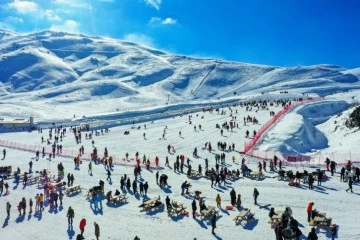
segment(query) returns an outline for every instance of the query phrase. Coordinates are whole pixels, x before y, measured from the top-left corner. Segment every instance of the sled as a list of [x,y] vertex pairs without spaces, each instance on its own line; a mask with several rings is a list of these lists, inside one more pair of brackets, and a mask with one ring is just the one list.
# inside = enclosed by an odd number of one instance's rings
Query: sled
[[227,205],[226,208],[226,210],[234,210],[234,206],[230,205]]

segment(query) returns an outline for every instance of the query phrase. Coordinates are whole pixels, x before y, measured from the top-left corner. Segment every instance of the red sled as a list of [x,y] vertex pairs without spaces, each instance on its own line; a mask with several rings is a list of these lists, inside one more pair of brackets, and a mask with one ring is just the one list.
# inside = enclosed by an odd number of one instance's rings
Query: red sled
[[226,208],[226,210],[233,210],[234,208],[235,207],[231,205],[227,205]]
[[189,212],[184,210],[183,213],[183,215],[188,217],[189,216]]

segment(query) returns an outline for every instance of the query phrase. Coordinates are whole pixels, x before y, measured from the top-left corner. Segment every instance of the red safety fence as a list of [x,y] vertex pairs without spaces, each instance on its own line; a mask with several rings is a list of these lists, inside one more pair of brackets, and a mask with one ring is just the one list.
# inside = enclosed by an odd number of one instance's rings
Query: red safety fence
[[302,104],[315,101],[323,100],[325,98],[321,97],[317,97],[319,98],[308,98],[301,101],[295,101],[293,102],[277,113],[267,122],[258,130],[251,140],[247,143],[245,143],[244,149],[244,153],[246,154],[250,152],[265,132],[273,125],[283,116],[291,110],[296,107]]
[[[38,150],[41,156],[42,152],[43,146],[44,148],[44,152],[47,156],[52,153],[52,147],[50,146],[44,146],[25,144],[8,141],[6,141],[0,140],[0,146],[4,147],[18,150],[22,151],[26,151],[36,153]],[[55,153],[55,157],[60,157],[69,158],[73,159],[79,155],[79,151],[77,151],[69,149],[62,149],[61,153],[56,150]],[[126,158],[117,158],[113,155],[112,154],[113,160],[113,164],[116,165],[130,166],[134,166],[137,164],[134,158],[124,159]],[[81,154],[80,160],[84,161],[90,161],[92,160],[91,155],[91,153],[84,153],[86,154]],[[150,159],[150,168],[158,168],[161,166],[157,167],[154,160],[152,162]],[[118,159],[120,160],[115,160]]]

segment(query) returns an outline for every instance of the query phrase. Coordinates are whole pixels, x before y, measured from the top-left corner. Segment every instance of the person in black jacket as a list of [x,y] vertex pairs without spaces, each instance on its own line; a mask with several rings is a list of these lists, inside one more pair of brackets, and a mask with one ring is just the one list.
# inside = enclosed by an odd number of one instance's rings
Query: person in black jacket
[[215,231],[216,225],[216,215],[215,213],[212,217],[211,221],[212,229],[212,234],[215,234],[214,229]]
[[317,235],[315,231],[316,229],[314,227],[311,229],[311,233],[310,231],[307,238],[307,240],[318,240],[318,239]]
[[275,213],[275,211],[273,207],[270,209],[269,216],[272,220],[272,218],[273,216],[278,214]]
[[166,206],[168,211],[171,210],[172,207],[171,204],[169,196],[167,196],[165,200]]
[[73,224],[74,212],[74,211],[71,206],[70,206],[67,213],[68,220],[68,224],[71,225]]
[[352,187],[353,181],[352,177],[349,177],[349,183],[348,181],[349,188],[345,191],[348,192],[346,191],[351,190],[351,192],[353,192]]
[[192,203],[192,213],[194,219],[196,216],[196,212],[197,208],[195,198]]
[[330,164],[331,176],[335,175],[334,174],[337,163],[335,161],[331,161]]
[[344,181],[345,179],[345,168],[344,165],[341,169],[340,176],[340,181]]

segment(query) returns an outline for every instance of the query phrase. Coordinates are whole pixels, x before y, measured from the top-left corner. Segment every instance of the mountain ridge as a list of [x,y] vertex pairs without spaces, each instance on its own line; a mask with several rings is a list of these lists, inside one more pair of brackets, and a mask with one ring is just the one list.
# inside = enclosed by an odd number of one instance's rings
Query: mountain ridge
[[[238,95],[250,95],[283,91],[294,89],[304,94],[322,96],[356,89],[360,89],[360,68],[348,69],[329,64],[323,64],[307,66],[287,67],[271,66],[213,59],[204,59],[166,53],[160,50],[145,47],[135,43],[102,37],[51,31],[44,31],[25,34],[18,34],[0,30],[0,35],[3,40],[0,44],[0,101],[10,98],[10,94],[14,98],[24,97],[27,92],[34,97],[25,97],[29,101],[36,101],[43,98],[57,102],[86,101],[90,99],[101,100],[106,97],[134,103],[143,101],[145,95],[155,102],[164,102],[167,98],[178,102],[192,100],[203,100],[216,99]],[[52,93],[44,93],[45,90]]]

